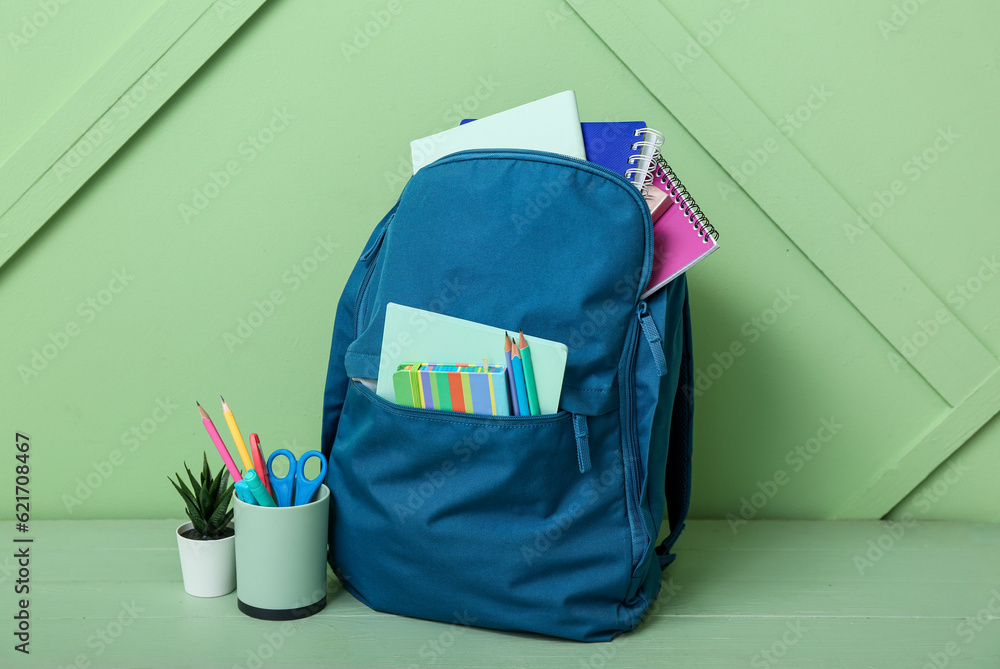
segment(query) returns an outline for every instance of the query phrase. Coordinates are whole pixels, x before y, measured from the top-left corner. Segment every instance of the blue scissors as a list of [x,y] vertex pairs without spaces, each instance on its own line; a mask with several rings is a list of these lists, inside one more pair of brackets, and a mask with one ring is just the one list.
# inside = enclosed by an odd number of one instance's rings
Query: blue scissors
[[[326,458],[318,451],[313,450],[305,453],[301,459],[297,460],[293,454],[286,449],[279,449],[272,452],[267,461],[267,466],[270,482],[275,494],[277,505],[281,507],[306,504],[310,502],[313,496],[327,476],[328,464]],[[289,470],[285,477],[276,477],[272,467],[272,462],[279,454],[288,458]],[[305,463],[312,457],[319,457],[321,469],[319,475],[313,479],[307,479],[305,475]],[[293,502],[293,488],[294,490],[294,505]]]

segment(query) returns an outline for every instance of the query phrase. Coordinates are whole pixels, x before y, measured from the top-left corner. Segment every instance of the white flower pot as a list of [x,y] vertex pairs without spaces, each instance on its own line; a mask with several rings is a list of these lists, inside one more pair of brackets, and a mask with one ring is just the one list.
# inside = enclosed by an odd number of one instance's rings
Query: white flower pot
[[192,522],[186,522],[179,526],[176,531],[182,573],[185,590],[188,594],[199,597],[215,597],[225,595],[233,591],[236,586],[235,535],[221,539],[211,540],[194,540],[183,537],[182,533],[193,528]]

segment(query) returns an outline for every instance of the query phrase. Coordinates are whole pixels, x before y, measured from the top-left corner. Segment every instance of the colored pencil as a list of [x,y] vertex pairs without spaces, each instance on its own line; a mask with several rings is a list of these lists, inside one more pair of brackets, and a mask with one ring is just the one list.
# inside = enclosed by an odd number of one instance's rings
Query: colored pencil
[[251,455],[254,461],[254,468],[269,494],[274,494],[270,484],[266,466],[266,459],[260,447],[260,441],[259,436],[255,433],[251,433],[250,438]]
[[248,450],[245,442],[241,434],[232,412],[220,394],[225,420],[232,435],[241,459],[243,463],[246,471],[254,468],[253,462]]
[[531,415],[529,405],[526,389],[524,371],[519,349],[514,346],[511,354],[519,409],[519,416]]
[[510,415],[515,416],[520,415],[515,382],[514,371],[512,363],[512,343],[509,336],[505,333],[505,345],[504,343],[506,366],[506,375],[508,386],[508,394],[510,405]]
[[205,427],[217,449],[232,478],[235,483],[241,481],[242,477],[239,470],[235,464],[218,432],[206,411],[201,407],[200,403],[196,402]]
[[531,359],[530,349],[524,337],[523,332],[519,330],[519,341],[518,346],[521,356],[527,396],[529,405],[530,415],[540,415],[537,392]]

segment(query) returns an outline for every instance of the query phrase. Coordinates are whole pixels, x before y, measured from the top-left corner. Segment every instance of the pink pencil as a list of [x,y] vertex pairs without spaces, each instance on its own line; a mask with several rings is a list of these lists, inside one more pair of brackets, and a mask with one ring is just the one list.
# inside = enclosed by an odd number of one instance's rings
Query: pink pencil
[[269,494],[275,496],[269,480],[266,465],[266,460],[260,447],[260,441],[259,436],[255,433],[250,433],[251,453],[254,463],[254,467]]
[[233,479],[234,483],[242,480],[242,477],[212,421],[205,410],[201,407],[200,403],[196,402],[203,421],[204,425],[221,456]]

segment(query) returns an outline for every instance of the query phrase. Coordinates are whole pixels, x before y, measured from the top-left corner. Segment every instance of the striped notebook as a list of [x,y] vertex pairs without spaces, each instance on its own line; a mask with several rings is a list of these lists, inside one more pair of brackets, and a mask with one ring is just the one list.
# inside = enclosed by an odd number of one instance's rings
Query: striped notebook
[[491,415],[508,416],[510,412],[504,365],[483,366],[416,363],[401,364],[393,374],[393,384],[396,403],[409,407]]

